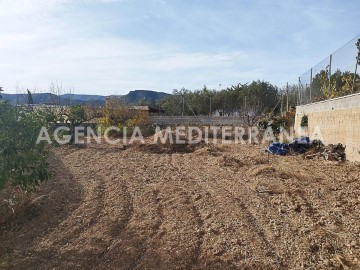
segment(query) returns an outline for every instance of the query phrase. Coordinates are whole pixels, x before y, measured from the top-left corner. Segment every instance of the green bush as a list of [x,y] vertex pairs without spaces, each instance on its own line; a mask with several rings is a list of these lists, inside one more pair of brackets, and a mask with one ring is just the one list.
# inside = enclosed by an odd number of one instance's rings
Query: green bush
[[65,119],[64,118],[64,123],[66,124],[69,129],[69,131],[65,131],[60,134],[61,135],[70,135],[70,142],[68,143],[72,144],[75,143],[75,128],[78,127],[87,120],[87,117],[86,112],[84,107],[80,105],[73,105],[66,109],[64,113]]
[[268,118],[263,119],[258,122],[258,127],[264,130],[270,127],[275,135],[280,133],[280,129],[288,127],[289,124],[287,119],[285,117],[279,116],[271,116]]
[[48,179],[51,174],[48,168],[47,160],[48,152],[44,141],[36,144],[41,127],[45,124],[32,111],[28,111],[24,108],[19,108],[4,102],[0,102],[0,188],[4,187],[5,184],[10,183],[21,186],[24,190],[32,190],[43,181]]
[[303,127],[308,127],[308,117],[309,116],[305,115],[301,118],[301,121],[300,126]]

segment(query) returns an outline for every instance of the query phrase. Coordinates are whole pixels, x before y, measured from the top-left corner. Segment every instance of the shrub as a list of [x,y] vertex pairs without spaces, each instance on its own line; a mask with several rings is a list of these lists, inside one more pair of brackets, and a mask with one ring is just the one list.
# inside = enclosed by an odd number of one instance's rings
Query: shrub
[[279,116],[271,116],[271,117],[264,119],[260,120],[258,123],[258,127],[265,130],[266,129],[270,126],[275,135],[279,134],[280,132],[280,128],[285,128],[289,125],[288,121],[285,117]]
[[308,117],[309,116],[305,115],[301,118],[301,121],[300,126],[303,127],[308,127]]
[[71,136],[70,143],[74,143],[75,139],[75,127],[79,126],[88,119],[87,118],[86,112],[84,107],[80,105],[73,105],[75,106],[71,106],[65,113],[65,117],[66,116],[65,122],[68,127],[70,131],[69,132]]
[[123,135],[123,127],[130,127],[128,134],[130,134],[130,129],[138,126],[143,127],[147,125],[149,121],[148,113],[143,111],[136,106],[132,106],[128,104],[121,99],[117,98],[108,98],[105,107],[102,111],[102,117],[98,123],[98,125],[101,129],[103,134],[107,127],[115,126],[120,129],[120,133],[114,131],[109,134],[112,136]]
[[23,108],[21,109],[7,103],[0,102],[0,186],[1,189],[5,184],[9,183],[21,186],[24,190],[32,190],[43,181],[48,179],[51,174],[48,168],[47,159],[48,153],[45,142],[36,143],[39,132],[43,124],[34,112],[28,112]]

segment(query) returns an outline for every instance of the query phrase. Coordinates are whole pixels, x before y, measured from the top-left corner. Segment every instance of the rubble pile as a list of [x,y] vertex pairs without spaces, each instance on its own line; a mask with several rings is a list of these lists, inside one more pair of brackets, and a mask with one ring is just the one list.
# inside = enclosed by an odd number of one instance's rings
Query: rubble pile
[[323,158],[330,161],[346,161],[346,155],[345,151],[346,147],[341,144],[330,144],[326,146],[319,140],[315,140],[311,141],[309,137],[301,137],[303,138],[296,139],[292,142],[288,144],[284,143],[276,142],[271,143],[269,147],[264,151],[277,155],[286,155],[303,154],[305,159]]
[[326,146],[320,141],[313,141],[309,151],[306,153],[305,157],[306,159],[321,158],[321,157],[325,159],[325,160],[334,161],[345,161],[346,159],[346,155],[345,151],[346,147],[339,143],[340,144],[333,145],[335,144],[330,144]]

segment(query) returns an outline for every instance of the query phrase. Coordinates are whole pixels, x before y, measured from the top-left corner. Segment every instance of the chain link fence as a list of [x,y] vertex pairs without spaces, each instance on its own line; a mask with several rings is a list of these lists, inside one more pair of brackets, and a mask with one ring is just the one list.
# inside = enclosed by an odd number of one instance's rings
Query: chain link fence
[[298,82],[298,91],[297,104],[302,105],[320,101],[344,96],[360,92],[360,78],[359,74],[360,56],[360,34],[338,50],[329,56],[312,68],[299,77]]

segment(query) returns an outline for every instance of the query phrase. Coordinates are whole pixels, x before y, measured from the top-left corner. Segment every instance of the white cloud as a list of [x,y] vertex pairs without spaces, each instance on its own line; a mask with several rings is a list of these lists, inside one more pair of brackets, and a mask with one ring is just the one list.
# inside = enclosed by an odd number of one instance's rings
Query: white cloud
[[[95,92],[100,91],[132,90],[135,85],[139,88],[152,88],[169,91],[173,88],[185,86],[192,87],[199,87],[206,82],[204,78],[208,77],[210,73],[222,74],[225,79],[233,74],[233,70],[247,61],[248,57],[241,52],[219,53],[192,53],[182,52],[175,48],[169,47],[158,48],[137,42],[115,38],[104,38],[97,40],[82,38],[78,38],[47,47],[42,48],[42,42],[49,44],[45,40],[35,38],[30,47],[24,46],[12,49],[11,57],[5,58],[4,62],[0,63],[0,68],[4,77],[14,77],[14,70],[16,70],[16,80],[24,84],[35,85],[45,89],[51,80],[57,80],[62,81],[64,85],[76,85],[78,90]],[[196,77],[196,73],[202,74],[203,78]],[[42,50],[33,50],[38,46]],[[228,70],[230,74],[223,74]]]
[[0,12],[0,20],[4,22],[4,21],[8,21],[8,24],[14,21],[43,18],[49,15],[50,12],[64,8],[64,5],[70,1],[68,0],[1,0],[0,3],[1,7]]
[[[0,84],[9,92],[14,91],[17,81],[28,88],[37,87],[46,91],[51,81],[62,81],[65,88],[75,86],[76,92],[105,94],[124,93],[129,90],[142,88],[169,91],[175,88],[187,87],[192,89],[201,88],[204,83],[216,89],[220,82],[224,87],[240,82],[244,83],[254,79],[264,79],[282,86],[288,79],[294,79],[340,45],[331,44],[329,31],[338,22],[345,22],[339,18],[344,12],[333,12],[334,8],[330,6],[319,9],[317,4],[301,9],[301,0],[290,4],[284,1],[273,3],[269,1],[225,1],[221,5],[211,2],[205,7],[195,1],[191,3],[191,10],[183,1],[97,0],[0,0]],[[338,43],[343,32],[338,31],[334,38]]]
[[[187,52],[176,46],[170,45],[159,46],[114,36],[93,37],[89,32],[92,24],[88,21],[83,25],[75,24],[70,20],[63,20],[59,17],[51,15],[60,10],[65,13],[68,1],[50,1],[40,0],[20,1],[4,1],[8,11],[0,13],[0,22],[5,22],[8,18],[13,18],[6,27],[2,23],[0,39],[0,49],[3,56],[0,65],[0,80],[5,89],[13,91],[18,83],[30,88],[35,87],[46,90],[51,81],[61,81],[65,88],[75,86],[77,91],[82,92],[105,94],[113,93],[117,91],[126,91],[136,88],[153,88],[159,90],[167,91],[184,86],[192,88],[199,88],[205,83],[217,85],[220,80],[225,81],[232,76],[240,74],[237,67],[248,60],[247,56],[239,50],[225,53],[217,52]],[[206,81],[210,74],[216,83]]]

